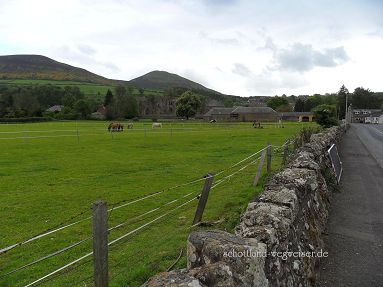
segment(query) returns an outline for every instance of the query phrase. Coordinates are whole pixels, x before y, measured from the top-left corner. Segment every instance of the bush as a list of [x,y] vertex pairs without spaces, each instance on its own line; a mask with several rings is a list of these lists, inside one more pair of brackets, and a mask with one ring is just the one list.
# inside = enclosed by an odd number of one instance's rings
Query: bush
[[316,120],[317,123],[326,128],[336,125],[338,125],[338,121],[336,117],[336,107],[332,105],[328,105],[324,104],[316,107],[312,110],[315,116]]

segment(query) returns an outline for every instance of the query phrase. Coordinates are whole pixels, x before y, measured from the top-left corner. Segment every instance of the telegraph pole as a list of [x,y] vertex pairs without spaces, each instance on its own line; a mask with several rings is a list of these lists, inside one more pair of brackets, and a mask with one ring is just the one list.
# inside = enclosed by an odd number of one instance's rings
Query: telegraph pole
[[345,119],[347,125],[348,121],[347,123],[348,120],[347,118],[348,112],[348,93],[346,93],[345,97],[346,95],[346,99],[345,103],[346,101],[345,106]]

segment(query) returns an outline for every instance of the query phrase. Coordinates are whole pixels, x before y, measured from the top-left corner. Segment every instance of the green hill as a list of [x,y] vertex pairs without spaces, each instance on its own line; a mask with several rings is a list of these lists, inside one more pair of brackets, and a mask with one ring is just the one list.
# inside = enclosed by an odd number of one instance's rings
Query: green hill
[[86,82],[105,85],[116,85],[120,83],[125,83],[122,81],[112,80],[87,71],[87,70],[56,61],[47,57],[39,55],[11,55],[7,56],[0,56],[0,79],[7,80],[13,79],[34,80],[44,80],[65,81]]
[[6,56],[0,56],[0,79],[4,82],[11,80],[18,80],[44,82],[48,81],[65,82],[77,82],[88,83],[107,86],[116,86],[119,84],[127,85],[128,84],[147,90],[165,90],[171,88],[181,88],[201,90],[207,91],[219,94],[218,92],[208,89],[202,85],[175,74],[164,71],[153,71],[134,79],[127,81],[109,79],[80,68],[56,61],[47,57],[39,55],[10,55]]
[[155,89],[164,90],[170,88],[175,88],[180,87],[189,89],[204,90],[219,93],[207,88],[200,84],[187,79],[175,74],[170,73],[165,71],[153,71],[134,79],[133,79],[128,82],[140,88],[149,89]]

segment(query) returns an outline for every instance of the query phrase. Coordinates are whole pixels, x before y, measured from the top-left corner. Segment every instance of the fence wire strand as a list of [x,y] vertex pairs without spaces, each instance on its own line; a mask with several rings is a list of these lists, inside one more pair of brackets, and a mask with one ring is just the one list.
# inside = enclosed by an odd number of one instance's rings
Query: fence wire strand
[[[135,203],[162,193],[166,191],[193,184],[201,181],[206,180],[206,175],[205,177],[171,187],[142,197],[123,204],[119,204],[127,200],[115,203],[113,207],[108,210],[110,218],[112,211]],[[93,237],[89,237],[64,248],[11,271],[0,276],[0,278],[17,272],[43,261],[58,255],[71,249],[92,238]],[[109,242],[107,246],[111,246],[118,242],[166,216],[178,209],[192,202],[196,198],[192,198],[184,203],[144,224],[125,234]],[[93,217],[91,216],[72,223],[40,234],[22,242],[7,247],[0,250],[0,254],[16,247],[27,243],[61,230],[79,223],[91,218]],[[63,271],[93,254],[93,252],[90,252],[79,258],[38,279],[24,287],[35,286],[40,282],[44,281],[46,278],[50,278]],[[155,208],[117,225],[108,229],[108,232],[126,225],[135,220],[139,219],[156,211],[163,207],[177,202],[180,198],[168,202],[159,207]],[[260,159],[259,157],[232,173],[218,180],[210,189],[213,189],[254,163]],[[215,176],[219,175],[237,166],[265,150],[268,146],[256,152],[225,169],[218,172]],[[77,215],[72,217],[68,220],[66,222],[85,213],[86,212],[82,212]],[[191,192],[181,197],[184,198],[189,196],[194,192]]]

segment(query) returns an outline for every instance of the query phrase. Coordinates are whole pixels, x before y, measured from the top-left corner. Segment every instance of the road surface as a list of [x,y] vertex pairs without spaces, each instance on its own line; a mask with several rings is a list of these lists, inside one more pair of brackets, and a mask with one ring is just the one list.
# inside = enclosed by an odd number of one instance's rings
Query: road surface
[[383,286],[383,125],[353,124],[347,132],[340,145],[339,151],[343,166],[343,174],[340,186],[340,192],[334,195],[327,228],[324,238],[325,244],[325,250],[329,252],[329,257],[322,260],[319,267],[320,272],[316,286],[321,287],[355,286],[362,287],[366,286],[370,287]]

